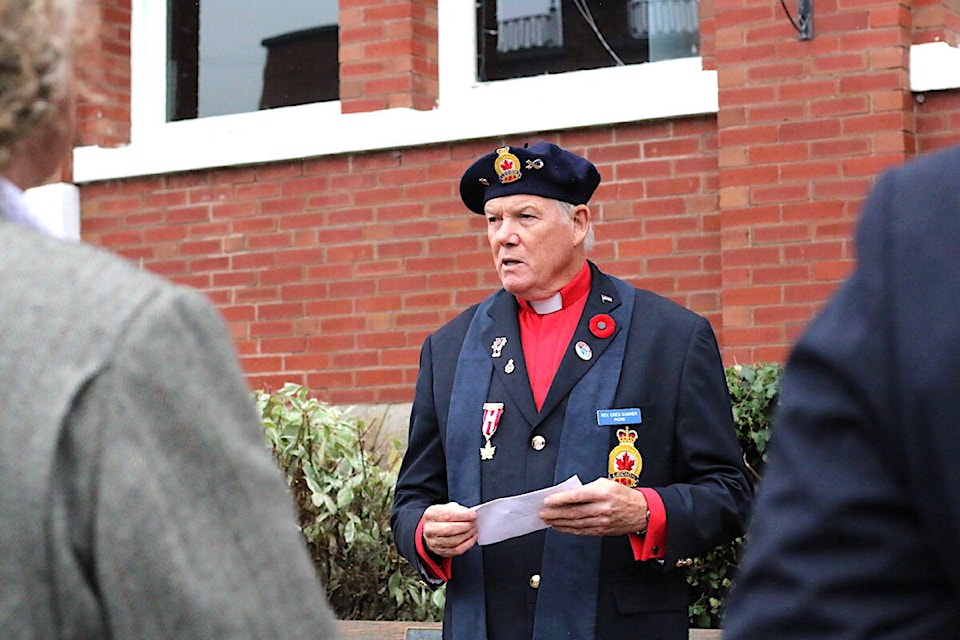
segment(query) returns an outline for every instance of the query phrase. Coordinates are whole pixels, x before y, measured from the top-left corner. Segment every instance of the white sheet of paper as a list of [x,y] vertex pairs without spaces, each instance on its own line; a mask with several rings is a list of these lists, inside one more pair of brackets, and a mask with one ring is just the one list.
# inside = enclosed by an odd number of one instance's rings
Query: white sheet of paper
[[491,544],[539,530],[548,527],[538,516],[545,497],[553,493],[582,486],[580,479],[575,475],[556,485],[524,494],[496,499],[472,508],[477,512],[478,540],[479,545]]

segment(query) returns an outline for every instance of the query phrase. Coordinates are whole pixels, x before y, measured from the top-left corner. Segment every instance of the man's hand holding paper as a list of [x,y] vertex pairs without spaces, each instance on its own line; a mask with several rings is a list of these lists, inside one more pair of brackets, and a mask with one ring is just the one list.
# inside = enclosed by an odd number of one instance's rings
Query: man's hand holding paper
[[563,482],[547,488],[525,494],[497,499],[477,506],[472,509],[477,515],[478,538],[476,542],[480,545],[491,544],[549,527],[539,516],[546,496],[582,486],[580,479],[575,475]]

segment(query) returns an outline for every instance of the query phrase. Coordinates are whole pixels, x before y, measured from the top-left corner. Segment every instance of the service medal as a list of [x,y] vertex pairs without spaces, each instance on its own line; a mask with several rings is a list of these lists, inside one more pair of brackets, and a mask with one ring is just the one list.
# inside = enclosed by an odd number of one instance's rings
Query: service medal
[[480,448],[480,452],[481,460],[491,460],[495,454],[496,446],[491,444],[491,439],[498,428],[499,422],[504,410],[504,403],[484,403],[483,408],[484,414],[482,426],[482,433],[486,442],[485,446]]
[[642,459],[639,452],[634,444],[638,436],[637,432],[629,428],[622,428],[617,430],[617,436],[620,443],[611,450],[608,459],[608,478],[612,479],[619,483],[631,488],[637,486],[642,466]]

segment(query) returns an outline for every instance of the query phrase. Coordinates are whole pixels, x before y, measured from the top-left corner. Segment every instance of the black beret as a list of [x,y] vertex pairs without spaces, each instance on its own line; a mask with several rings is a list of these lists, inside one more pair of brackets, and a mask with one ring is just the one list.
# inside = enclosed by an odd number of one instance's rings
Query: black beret
[[528,147],[503,147],[476,160],[465,172],[460,181],[460,195],[465,205],[474,213],[484,214],[483,206],[488,200],[503,196],[518,194],[536,195],[575,204],[586,204],[600,182],[599,172],[591,162],[554,144],[546,142],[538,142]]

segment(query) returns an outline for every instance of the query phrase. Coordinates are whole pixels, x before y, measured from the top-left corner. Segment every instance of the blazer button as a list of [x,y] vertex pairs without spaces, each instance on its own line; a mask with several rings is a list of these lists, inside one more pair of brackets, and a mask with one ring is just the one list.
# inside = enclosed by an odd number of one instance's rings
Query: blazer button
[[530,587],[535,590],[539,588],[540,584],[541,578],[539,574],[535,574],[530,577],[529,582]]
[[537,451],[544,449],[546,445],[546,441],[544,437],[540,435],[537,435],[532,438],[531,443],[532,448]]

